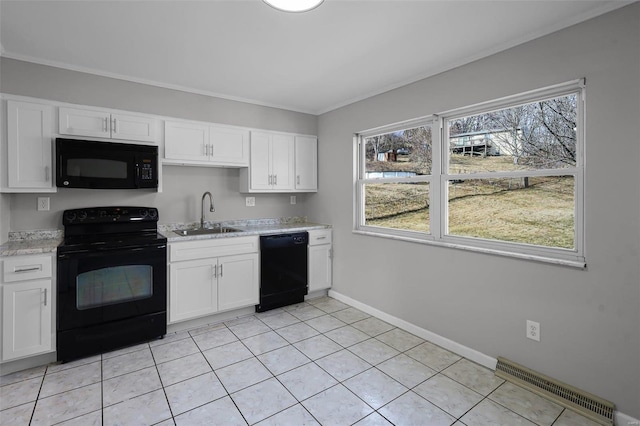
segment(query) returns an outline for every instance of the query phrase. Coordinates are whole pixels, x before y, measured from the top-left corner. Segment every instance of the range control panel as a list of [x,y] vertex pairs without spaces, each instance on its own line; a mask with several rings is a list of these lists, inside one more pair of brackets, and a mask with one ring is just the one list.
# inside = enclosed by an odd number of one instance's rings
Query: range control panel
[[158,222],[158,210],[153,207],[97,207],[95,208],[86,208],[69,210],[65,210],[63,214],[63,225],[66,226],[70,225],[87,224],[134,222]]

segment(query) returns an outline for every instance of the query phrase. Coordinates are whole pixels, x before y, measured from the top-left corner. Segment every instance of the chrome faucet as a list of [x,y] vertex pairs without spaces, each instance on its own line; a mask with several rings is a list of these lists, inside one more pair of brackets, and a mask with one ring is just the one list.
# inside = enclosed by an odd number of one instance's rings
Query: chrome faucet
[[200,220],[202,230],[204,227],[204,219],[205,215],[204,204],[205,198],[208,194],[210,200],[210,204],[209,211],[211,212],[215,212],[212,195],[211,192],[208,191],[203,194],[202,199],[201,222]]

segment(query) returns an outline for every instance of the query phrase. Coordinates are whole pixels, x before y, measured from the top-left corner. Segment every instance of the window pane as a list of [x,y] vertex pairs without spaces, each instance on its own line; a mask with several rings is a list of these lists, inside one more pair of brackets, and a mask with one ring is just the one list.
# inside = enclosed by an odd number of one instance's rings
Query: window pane
[[550,247],[574,249],[575,224],[574,209],[575,195],[573,175],[556,177],[507,178],[495,179],[470,179],[448,182],[448,234],[454,236],[462,236],[521,243]]
[[545,100],[471,116],[448,120],[449,148],[449,174],[517,170],[558,169],[576,166],[577,114],[577,94]]
[[432,137],[431,126],[421,126],[415,128],[397,131],[381,135],[364,138],[366,161],[364,179],[371,179],[397,177],[409,177],[417,175],[431,175]]
[[392,183],[366,184],[364,189],[365,195],[365,225],[385,228],[415,231],[429,233],[429,182],[418,182],[416,183]]

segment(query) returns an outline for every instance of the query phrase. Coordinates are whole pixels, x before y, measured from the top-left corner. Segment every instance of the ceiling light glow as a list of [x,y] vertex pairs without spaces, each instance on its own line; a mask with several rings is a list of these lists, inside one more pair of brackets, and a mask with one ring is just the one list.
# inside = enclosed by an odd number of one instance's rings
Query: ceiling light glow
[[279,10],[287,12],[305,12],[313,9],[319,6],[324,0],[262,0],[267,4],[272,7]]

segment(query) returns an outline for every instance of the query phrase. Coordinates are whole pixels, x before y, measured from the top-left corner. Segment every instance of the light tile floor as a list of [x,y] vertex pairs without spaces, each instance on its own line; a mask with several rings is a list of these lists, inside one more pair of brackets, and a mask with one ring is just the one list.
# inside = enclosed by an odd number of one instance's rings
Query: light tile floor
[[169,334],[163,339],[63,364],[53,364],[0,377],[0,424],[5,425],[194,425],[391,425],[528,425],[587,426],[596,424],[557,405],[498,378],[489,370],[433,344],[333,299],[324,297],[296,305],[187,331]]

